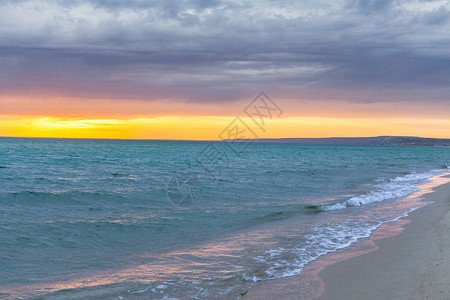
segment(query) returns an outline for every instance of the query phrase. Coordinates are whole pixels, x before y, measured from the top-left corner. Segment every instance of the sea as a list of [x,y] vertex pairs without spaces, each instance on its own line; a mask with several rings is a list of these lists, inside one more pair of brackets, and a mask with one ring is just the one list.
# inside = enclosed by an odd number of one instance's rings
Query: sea
[[59,139],[0,138],[0,299],[218,299],[240,294],[258,282],[299,275],[309,263],[370,237],[371,233],[385,223],[394,222],[420,206],[416,200],[405,200],[407,196],[420,190],[419,186],[432,178],[449,172],[450,152],[449,147],[313,145],[270,143],[235,142]]

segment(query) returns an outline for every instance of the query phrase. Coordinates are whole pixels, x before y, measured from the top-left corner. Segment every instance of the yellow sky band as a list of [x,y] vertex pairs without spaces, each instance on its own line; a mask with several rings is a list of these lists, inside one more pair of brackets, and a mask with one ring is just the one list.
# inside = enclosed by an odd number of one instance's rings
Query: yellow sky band
[[[79,119],[71,118],[2,116],[0,120],[0,136],[33,137],[86,138],[146,139],[183,139],[206,140],[220,140],[219,135],[235,117],[213,116],[168,116],[152,118],[130,118],[126,119],[108,118]],[[268,120],[265,132],[261,131],[250,118],[241,118],[261,138],[317,137],[341,136],[345,137],[356,136],[399,135],[409,135],[439,138],[450,138],[450,120],[445,119],[371,118],[292,117]]]

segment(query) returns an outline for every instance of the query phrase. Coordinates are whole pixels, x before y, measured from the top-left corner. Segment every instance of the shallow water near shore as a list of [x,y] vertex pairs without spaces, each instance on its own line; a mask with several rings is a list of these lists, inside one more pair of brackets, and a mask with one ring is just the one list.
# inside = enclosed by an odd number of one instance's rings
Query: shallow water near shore
[[[340,251],[333,252],[318,259],[307,265],[299,275],[277,280],[257,282],[245,295],[244,299],[332,299],[372,299],[377,298],[390,299],[394,297],[401,299],[409,298],[424,299],[427,295],[436,294],[434,287],[431,291],[422,288],[423,282],[414,281],[403,287],[402,292],[405,293],[405,288],[410,296],[399,296],[398,285],[411,281],[411,277],[404,273],[408,265],[412,272],[421,274],[426,280],[430,277],[422,273],[423,269],[422,259],[413,258],[411,252],[414,252],[416,257],[421,255],[430,257],[429,251],[434,250],[433,255],[436,259],[436,247],[440,246],[435,242],[429,247],[420,247],[415,244],[423,245],[424,237],[408,238],[399,239],[399,234],[404,235],[405,226],[416,226],[409,235],[421,234],[425,231],[434,231],[427,223],[438,223],[446,212],[448,193],[450,173],[431,178],[429,182],[419,186],[420,190],[396,201],[398,206],[409,207],[409,211],[399,218],[384,223],[370,234],[370,238],[365,238]],[[378,260],[367,258],[355,262],[353,258],[358,258],[362,255],[372,253],[379,250],[379,243],[390,237],[394,237],[389,250],[385,248],[383,254],[378,254]],[[437,267],[442,263],[442,250],[439,250]],[[388,271],[395,264],[396,272]],[[427,253],[417,254],[418,248]],[[441,279],[441,285],[446,283],[445,277]],[[433,217],[429,217],[430,210],[434,211]],[[330,268],[335,270],[333,274],[329,273]],[[427,233],[427,238],[435,234]],[[351,272],[359,274],[351,277]],[[389,274],[380,277],[380,273]],[[417,220],[417,216],[422,216],[422,219]],[[410,224],[413,217],[414,224]],[[428,219],[425,223],[423,218]]]
[[[286,277],[299,274],[307,264],[322,256],[347,247],[358,240],[369,237],[376,228],[398,218],[417,206],[414,201],[398,201],[418,190],[418,186],[434,176],[447,173],[450,162],[450,151],[444,147],[335,146],[311,146],[287,144],[253,144],[241,155],[229,154],[229,159],[223,166],[221,174],[214,179],[207,176],[194,162],[208,144],[203,142],[27,139],[0,139],[0,238],[2,245],[0,252],[0,297],[6,299],[36,297],[41,296],[45,299],[110,297],[119,299],[210,298],[238,294],[259,281]],[[167,196],[167,186],[175,174],[188,172],[197,175],[201,184],[201,195],[193,206],[176,208]]]

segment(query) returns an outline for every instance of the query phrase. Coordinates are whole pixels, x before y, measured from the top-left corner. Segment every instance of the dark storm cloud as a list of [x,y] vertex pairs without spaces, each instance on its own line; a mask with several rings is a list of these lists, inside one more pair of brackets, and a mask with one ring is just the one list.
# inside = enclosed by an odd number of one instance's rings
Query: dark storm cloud
[[249,97],[261,89],[292,97],[341,98],[357,101],[374,101],[389,98],[419,100],[425,98],[431,100],[448,100],[450,69],[449,4],[445,1],[374,1],[370,0],[316,1],[249,1],[245,2],[193,0],[187,1],[130,1],[106,0],[76,1],[61,0],[57,1],[0,1],[0,94],[44,94],[91,98],[184,99],[191,101],[230,101],[242,97]]

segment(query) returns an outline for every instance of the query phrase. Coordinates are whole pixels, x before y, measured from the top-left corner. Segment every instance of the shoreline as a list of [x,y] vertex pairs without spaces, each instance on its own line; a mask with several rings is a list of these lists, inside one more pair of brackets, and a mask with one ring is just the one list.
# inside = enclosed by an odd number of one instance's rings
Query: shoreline
[[446,174],[432,178],[433,182],[420,186],[422,190],[407,197],[424,205],[393,222],[385,223],[373,232],[370,238],[356,242],[348,248],[322,257],[306,266],[301,274],[294,276],[275,280],[258,282],[243,295],[240,299],[316,299],[320,300],[339,299],[450,299],[450,249],[450,234],[450,175]]

